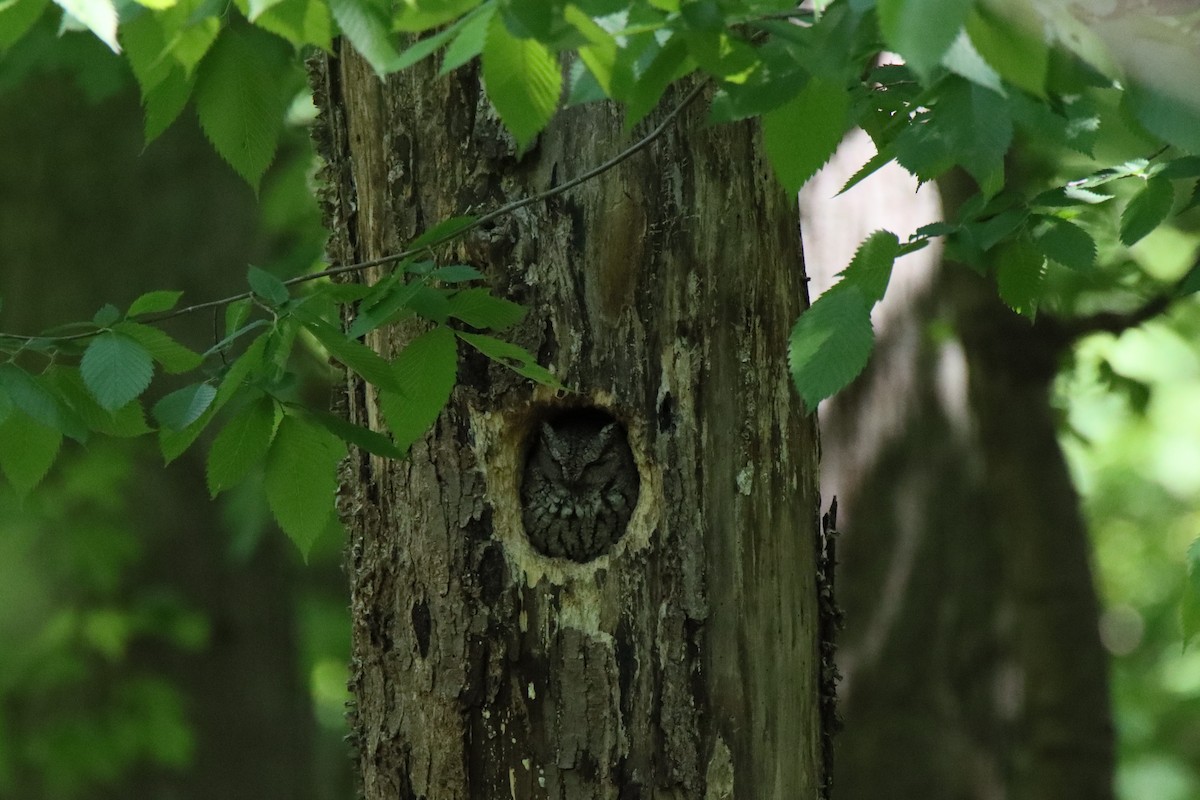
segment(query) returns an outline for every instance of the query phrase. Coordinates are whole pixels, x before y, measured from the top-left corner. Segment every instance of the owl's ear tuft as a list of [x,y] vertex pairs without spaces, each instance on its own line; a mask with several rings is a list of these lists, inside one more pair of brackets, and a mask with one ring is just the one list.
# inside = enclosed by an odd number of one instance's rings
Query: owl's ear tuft
[[553,455],[557,457],[562,457],[566,448],[562,438],[550,423],[544,421],[541,426],[541,434],[542,438]]
[[614,422],[603,426],[597,435],[597,439],[605,446],[615,441],[617,432],[617,424]]

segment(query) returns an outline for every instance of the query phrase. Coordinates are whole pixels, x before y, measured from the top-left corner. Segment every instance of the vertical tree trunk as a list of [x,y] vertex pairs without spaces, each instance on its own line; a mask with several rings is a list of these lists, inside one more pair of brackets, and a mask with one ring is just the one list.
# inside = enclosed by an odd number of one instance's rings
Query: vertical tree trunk
[[[508,335],[548,364],[573,392],[558,396],[466,351],[450,406],[403,463],[362,456],[353,477],[350,552],[359,756],[366,798],[812,798],[822,778],[815,623],[816,433],[789,384],[784,354],[788,329],[807,300],[793,202],[772,180],[750,125],[708,127],[696,102],[653,144],[596,179],[468,235],[457,256],[485,270],[494,289],[531,307],[530,316]],[[604,103],[563,112],[523,157],[487,110],[477,77],[470,69],[441,79],[425,64],[380,83],[356,55],[313,64],[331,184],[326,210],[335,262],[346,263],[394,252],[423,229],[467,209],[485,210],[557,186],[622,149],[621,115]],[[597,558],[579,562],[542,555],[524,534],[519,496],[526,447],[548,412],[581,418],[590,407],[614,418],[625,428],[640,484],[636,509],[625,533]],[[367,424],[379,418],[371,390],[349,386],[351,415]],[[372,344],[394,354],[415,330],[389,330]]]
[[[847,730],[838,738],[835,796],[850,799],[882,797],[925,800],[1100,799],[1112,796],[1113,751],[1104,651],[1098,638],[1096,601],[1088,564],[1088,538],[1056,436],[1048,389],[1066,341],[1008,311],[982,279],[926,250],[902,261],[876,317],[878,340],[871,364],[859,381],[822,407],[824,492],[839,495],[844,531],[838,586],[847,621],[838,663],[846,677],[840,694]],[[862,134],[806,189],[802,201],[810,272],[820,288],[849,260],[852,244],[880,226],[907,232],[938,217],[941,208],[925,208],[924,217],[911,217],[921,203],[908,176],[882,172],[829,207],[828,200],[875,150]],[[947,180],[950,195],[963,188]]]
[[1114,743],[1108,681],[1108,656],[1100,640],[1098,599],[1092,577],[1088,534],[1057,434],[1055,411],[1050,405],[1050,386],[1069,343],[1052,320],[1041,319],[1035,326],[1006,309],[977,275],[960,274],[955,286],[958,326],[970,365],[971,396],[984,457],[986,507],[996,538],[1003,542],[1001,567],[1012,611],[1012,649],[1021,672],[1021,714],[1013,781],[1015,796],[1035,800],[1105,800],[1113,797]]

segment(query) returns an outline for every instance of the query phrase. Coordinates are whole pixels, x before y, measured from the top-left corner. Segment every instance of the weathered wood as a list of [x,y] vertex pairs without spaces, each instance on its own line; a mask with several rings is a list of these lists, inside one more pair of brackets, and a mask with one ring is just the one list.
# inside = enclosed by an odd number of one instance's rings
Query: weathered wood
[[[752,125],[709,127],[702,103],[695,103],[654,144],[593,181],[467,235],[456,256],[484,270],[495,290],[532,308],[527,320],[506,335],[534,353],[574,391],[559,397],[464,349],[458,389],[430,435],[401,463],[365,457],[353,467],[344,503],[352,538],[349,563],[353,588],[356,726],[366,798],[814,798],[821,779],[814,576],[817,439],[786,374],[786,335],[807,298],[793,201],[776,185],[760,155]],[[563,183],[628,146],[617,110],[597,103],[564,112],[523,156],[489,110],[471,70],[440,78],[431,64],[378,81],[360,59],[346,51],[312,70],[324,121],[319,135],[332,178],[327,204],[333,258],[341,264],[394,252],[423,229],[453,215],[490,209]],[[540,555],[524,535],[518,489],[527,437],[546,407],[601,406],[626,426],[641,486],[629,529],[606,554],[584,564]],[[350,386],[350,414],[372,425],[380,418],[369,388]],[[417,330],[388,330],[370,343],[393,355]]]

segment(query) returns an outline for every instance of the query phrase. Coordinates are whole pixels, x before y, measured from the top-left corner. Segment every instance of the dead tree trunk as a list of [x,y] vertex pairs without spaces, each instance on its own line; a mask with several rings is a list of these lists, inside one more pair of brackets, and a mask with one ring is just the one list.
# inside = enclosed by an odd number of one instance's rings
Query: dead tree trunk
[[[574,391],[557,396],[472,353],[460,352],[459,386],[433,430],[403,463],[362,456],[354,477],[349,566],[353,588],[355,729],[366,798],[813,798],[821,781],[813,542],[817,522],[816,431],[788,383],[785,356],[787,330],[807,301],[794,204],[768,174],[752,125],[709,127],[698,101],[649,146],[600,177],[467,236],[456,256],[484,270],[495,290],[530,307],[528,319],[507,335],[532,352]],[[332,186],[326,204],[335,262],[346,263],[394,252],[426,227],[469,209],[485,211],[558,185],[622,150],[621,115],[608,104],[592,104],[562,113],[523,156],[487,109],[476,74],[468,70],[443,78],[420,66],[381,83],[353,52],[313,65]],[[564,559],[539,552],[524,531],[520,488],[528,448],[547,419],[569,431],[616,422],[633,455],[636,509],[613,544]],[[361,423],[379,418],[371,389],[349,386],[350,414]],[[389,330],[371,344],[393,355],[417,330]]]

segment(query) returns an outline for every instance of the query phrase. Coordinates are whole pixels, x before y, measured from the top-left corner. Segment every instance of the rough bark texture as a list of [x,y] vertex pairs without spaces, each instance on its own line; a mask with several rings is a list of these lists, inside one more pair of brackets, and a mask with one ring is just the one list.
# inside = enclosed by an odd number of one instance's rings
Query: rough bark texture
[[[787,332],[806,300],[794,204],[775,186],[748,126],[707,127],[697,102],[656,143],[598,179],[469,234],[457,256],[485,270],[495,290],[532,308],[526,321],[506,335],[526,347],[576,392],[558,396],[464,350],[458,389],[432,432],[403,463],[364,458],[355,464],[344,502],[349,514],[359,760],[366,798],[812,798],[821,780],[815,630],[816,434],[789,385],[784,358]],[[621,150],[620,115],[597,103],[562,114],[522,157],[489,111],[470,70],[443,79],[423,65],[380,83],[358,57],[346,52],[313,68],[332,183],[327,206],[334,260],[345,263],[393,252],[422,229],[469,208],[487,210],[560,184]],[[604,408],[625,426],[639,472],[640,496],[627,531],[605,554],[584,564],[542,556],[524,535],[518,493],[524,448],[546,409],[592,406]],[[349,398],[352,417],[373,425],[379,416],[370,391],[353,384]],[[394,353],[414,331],[391,330],[372,343],[385,353]]]

